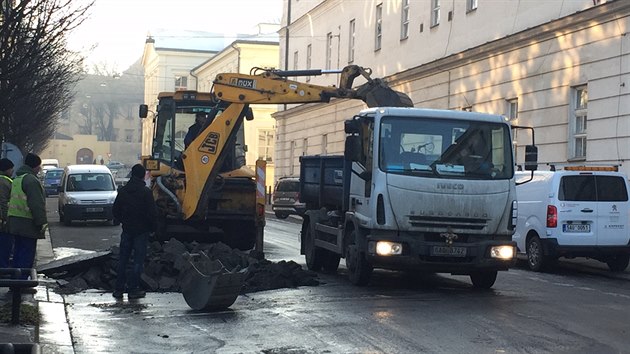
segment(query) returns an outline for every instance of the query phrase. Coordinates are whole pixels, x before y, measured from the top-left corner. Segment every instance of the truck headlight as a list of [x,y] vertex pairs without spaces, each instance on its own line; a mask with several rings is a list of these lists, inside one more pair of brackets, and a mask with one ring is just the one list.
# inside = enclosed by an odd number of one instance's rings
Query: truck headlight
[[386,241],[378,241],[376,244],[376,254],[381,256],[400,255],[402,254],[402,245],[401,243]]
[[514,247],[512,246],[502,245],[504,246],[494,246],[492,247],[490,252],[491,258],[497,258],[501,259],[508,260],[513,258],[515,253],[514,251]]

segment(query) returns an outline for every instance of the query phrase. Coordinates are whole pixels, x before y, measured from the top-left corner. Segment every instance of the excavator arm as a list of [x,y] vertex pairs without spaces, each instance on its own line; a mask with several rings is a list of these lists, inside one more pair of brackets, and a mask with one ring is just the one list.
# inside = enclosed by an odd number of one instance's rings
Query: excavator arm
[[[350,65],[341,70],[331,70],[327,71],[319,70],[280,71],[268,70],[258,75],[248,75],[236,73],[225,73],[217,75],[214,84],[214,92],[217,98],[224,101],[236,103],[261,104],[281,104],[327,102],[332,98],[362,99],[370,107],[386,106],[407,107],[413,107],[413,103],[406,94],[392,90],[383,80],[370,78],[371,70],[354,65]],[[314,76],[332,73],[341,73],[339,87],[311,85],[288,79],[286,78],[296,76]],[[361,75],[368,81],[357,88],[352,88],[354,79]]]
[[[383,80],[370,78],[371,70],[354,65],[350,65],[340,71],[307,70],[295,71],[285,71],[265,70],[260,74],[250,75],[235,73],[222,73],[217,75],[214,81],[213,93],[218,100],[229,103],[228,107],[201,131],[182,155],[187,178],[182,206],[183,215],[186,220],[194,215],[202,216],[206,211],[206,197],[219,173],[219,167],[224,157],[226,145],[233,139],[247,112],[249,104],[287,104],[329,102],[331,98],[352,99],[360,99],[370,107],[386,106],[413,107],[412,101],[406,94],[392,90]],[[313,76],[337,72],[341,74],[339,87],[311,85],[287,79],[294,76]],[[356,77],[363,76],[368,81],[356,88],[351,88]]]

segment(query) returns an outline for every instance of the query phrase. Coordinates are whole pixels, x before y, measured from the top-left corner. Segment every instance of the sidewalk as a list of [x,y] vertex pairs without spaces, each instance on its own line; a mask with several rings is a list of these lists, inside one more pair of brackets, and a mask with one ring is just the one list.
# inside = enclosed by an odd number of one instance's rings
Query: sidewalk
[[[37,289],[37,293],[33,295],[29,294],[22,295],[22,304],[30,304],[38,308],[40,320],[38,325],[13,325],[4,323],[0,324],[0,343],[30,343],[38,343],[40,353],[74,353],[62,296],[48,290],[47,283],[55,281],[39,278],[39,285]],[[37,244],[36,265],[48,263],[54,259],[54,255],[49,232],[46,232],[46,239],[38,240]],[[11,298],[7,288],[0,288],[0,305],[11,304]]]

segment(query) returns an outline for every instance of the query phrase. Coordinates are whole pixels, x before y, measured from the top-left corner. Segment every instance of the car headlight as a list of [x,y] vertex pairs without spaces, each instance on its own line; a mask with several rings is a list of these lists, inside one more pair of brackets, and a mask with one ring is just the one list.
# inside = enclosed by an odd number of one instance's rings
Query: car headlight
[[79,204],[79,200],[70,196],[67,196],[66,201],[67,204]]
[[116,195],[113,196],[108,198],[108,204],[113,204],[115,202],[116,196]]

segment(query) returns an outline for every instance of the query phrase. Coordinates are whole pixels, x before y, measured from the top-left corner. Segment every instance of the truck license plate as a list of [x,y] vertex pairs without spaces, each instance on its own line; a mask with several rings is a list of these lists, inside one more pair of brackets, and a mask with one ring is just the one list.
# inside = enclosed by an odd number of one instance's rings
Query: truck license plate
[[86,211],[89,212],[102,212],[103,210],[103,208],[86,208]]
[[466,248],[464,247],[455,247],[437,246],[433,246],[432,251],[432,255],[437,256],[442,256],[461,257],[465,257],[466,255]]
[[563,232],[567,232],[568,233],[572,232],[579,233],[586,233],[590,232],[590,224],[563,224]]

